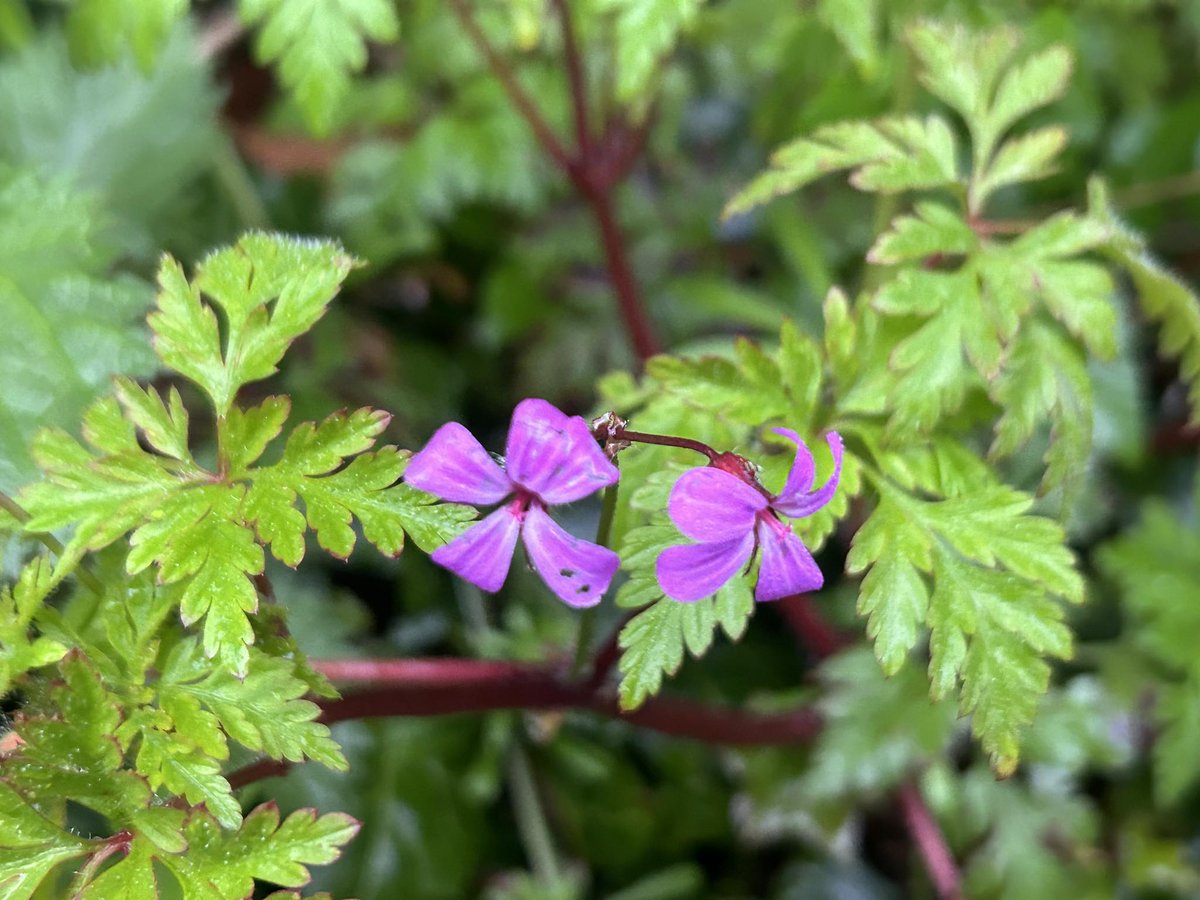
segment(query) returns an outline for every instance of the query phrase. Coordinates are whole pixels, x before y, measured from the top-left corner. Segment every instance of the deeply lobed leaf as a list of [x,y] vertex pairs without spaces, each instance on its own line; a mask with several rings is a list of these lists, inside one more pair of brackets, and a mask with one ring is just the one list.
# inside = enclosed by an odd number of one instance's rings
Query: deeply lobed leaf
[[1006,488],[992,487],[933,502],[920,500],[876,479],[882,502],[855,536],[846,570],[867,573],[860,587],[859,610],[869,615],[868,632],[875,641],[876,653],[888,674],[900,670],[919,638],[922,623],[930,627],[931,693],[936,699],[948,695],[961,683],[960,710],[973,715],[972,726],[1000,773],[1012,772],[1018,760],[1020,731],[1031,721],[1039,698],[1049,686],[1049,668],[1043,657],[1070,658],[1071,638],[1055,596],[1074,602],[1083,600],[1083,583],[1065,546],[1062,528],[1050,520],[1027,514],[1032,499]]
[[337,105],[344,97],[349,87],[351,74],[363,70],[367,61],[367,40],[392,43],[399,37],[399,24],[394,7],[388,0],[238,0],[241,17],[248,25],[260,25],[255,48],[260,61],[277,63],[282,81],[294,94],[312,129],[320,134],[328,131]]

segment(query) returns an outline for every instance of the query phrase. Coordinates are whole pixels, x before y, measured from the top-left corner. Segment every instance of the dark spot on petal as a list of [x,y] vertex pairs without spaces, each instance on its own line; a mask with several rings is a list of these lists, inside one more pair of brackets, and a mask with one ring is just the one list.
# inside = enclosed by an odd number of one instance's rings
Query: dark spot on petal
[[576,589],[576,593],[582,594],[586,594],[590,592],[591,586],[590,584],[585,584]]
[[560,570],[560,576],[564,577],[569,578],[573,577],[575,573],[572,569],[564,568]]

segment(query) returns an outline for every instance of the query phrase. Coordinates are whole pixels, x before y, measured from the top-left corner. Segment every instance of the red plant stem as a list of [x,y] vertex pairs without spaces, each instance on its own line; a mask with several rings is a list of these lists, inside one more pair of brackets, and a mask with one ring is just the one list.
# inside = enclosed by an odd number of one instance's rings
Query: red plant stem
[[573,173],[578,167],[541,114],[531,97],[527,94],[506,62],[499,54],[479,25],[465,0],[449,0],[449,5],[479,52],[483,55],[491,70],[529,126],[544,150],[563,171]]
[[563,51],[567,66],[567,73],[570,86],[578,157],[584,167],[588,166],[592,152],[592,143],[588,120],[587,88],[583,58],[579,49],[575,34],[574,25],[566,0],[553,0],[560,21],[563,44]]
[[[653,731],[712,744],[747,746],[804,743],[814,740],[823,725],[819,713],[807,706],[785,714],[755,714],[678,699],[655,698],[633,712],[621,712],[615,699],[592,684],[567,683],[555,670],[526,664],[466,659],[441,658],[435,659],[335,660],[312,661],[312,666],[334,681],[370,683],[370,688],[351,692],[341,699],[320,701],[322,722],[327,724],[358,719],[397,716],[425,716],[513,709],[582,709]],[[264,758],[234,771],[225,776],[234,789],[286,773],[293,763]],[[186,808],[186,800],[179,796],[172,805]]]
[[961,878],[953,857],[936,822],[924,802],[916,785],[907,781],[899,788],[899,797],[906,823],[933,883],[934,888],[940,900],[959,900],[962,896]]
[[629,261],[625,242],[616,220],[610,193],[588,178],[578,185],[593,214],[602,242],[607,266],[623,319],[639,361],[643,361],[661,352],[662,348],[644,309]]
[[1150,444],[1153,453],[1164,453],[1185,450],[1190,450],[1200,444],[1200,427],[1186,422],[1173,422],[1162,425],[1151,435]]
[[642,362],[661,351],[661,345],[646,312],[628,257],[628,253],[612,206],[610,166],[590,153],[593,146],[587,127],[585,71],[565,2],[558,4],[564,23],[564,51],[572,93],[573,112],[580,146],[578,159],[571,156],[550,127],[507,63],[491,43],[473,16],[466,0],[449,0],[452,10],[547,154],[567,176],[592,213],[600,235],[607,267],[625,329],[638,359]]
[[708,445],[696,440],[674,436],[645,433],[627,430],[623,428],[615,428],[609,437],[613,441],[625,441],[674,447],[692,450],[701,454],[712,460],[721,454]]
[[783,598],[775,606],[801,641],[819,660],[838,652],[847,644],[846,639],[828,624],[818,611],[810,595],[802,594]]
[[623,712],[611,693],[597,690],[587,684],[570,683],[554,669],[518,663],[461,659],[394,659],[390,660],[314,660],[313,666],[334,681],[370,683],[370,687],[349,693],[341,700],[323,701],[321,720],[329,724],[352,719],[395,716],[422,716],[515,709],[583,709],[658,732],[715,744],[736,745],[772,745],[812,741],[822,727],[818,712],[806,707],[787,714],[756,714],[674,698],[654,698],[633,712]]
[[601,158],[596,164],[593,174],[594,180],[598,186],[605,188],[623,181],[644,150],[656,110],[653,106],[639,124],[632,130],[622,121],[610,126],[607,135],[609,139],[608,144],[600,154]]
[[619,638],[624,625],[632,618],[633,613],[624,615],[620,622],[613,630],[609,638],[596,652],[592,660],[590,672],[586,684],[590,690],[597,691],[601,688],[611,672],[620,660],[620,649]]
[[226,777],[232,789],[237,789],[267,778],[281,776],[288,772],[292,764],[286,760],[265,759],[247,765],[230,773]]

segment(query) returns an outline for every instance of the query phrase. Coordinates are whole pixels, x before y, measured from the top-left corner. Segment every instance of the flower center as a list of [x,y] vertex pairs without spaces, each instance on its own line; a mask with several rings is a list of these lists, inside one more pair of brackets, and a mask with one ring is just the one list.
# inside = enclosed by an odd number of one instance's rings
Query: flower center
[[523,522],[526,513],[532,504],[536,503],[541,504],[540,499],[534,493],[518,488],[512,498],[507,504],[507,507],[510,512],[519,522]]
[[777,534],[784,535],[788,534],[791,529],[773,510],[768,507],[756,513],[757,518],[774,530]]

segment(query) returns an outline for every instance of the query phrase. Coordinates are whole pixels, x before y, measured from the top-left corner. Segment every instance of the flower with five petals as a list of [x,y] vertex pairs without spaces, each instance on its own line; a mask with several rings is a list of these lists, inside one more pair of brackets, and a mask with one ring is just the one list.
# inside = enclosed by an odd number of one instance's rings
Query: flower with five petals
[[807,549],[784,519],[809,516],[827,504],[836,491],[841,471],[843,450],[841,439],[835,431],[826,436],[836,467],[822,488],[812,490],[815,472],[813,458],[807,446],[794,431],[776,427],[775,432],[792,440],[798,449],[784,489],[774,497],[761,488],[745,460],[732,454],[722,454],[711,466],[695,468],[683,473],[674,485],[668,503],[669,516],[684,535],[697,543],[669,547],[659,555],[656,565],[657,578],[666,596],[688,603],[710,596],[748,565],[756,551],[762,555],[755,595],[756,601],[768,601],[821,588],[824,577]]
[[506,579],[518,538],[522,539],[532,566],[558,598],[577,608],[599,604],[620,563],[616,552],[570,535],[550,518],[546,507],[574,502],[616,482],[619,475],[580,416],[567,416],[545,400],[525,399],[515,408],[507,439],[505,462],[503,469],[464,426],[453,421],[440,427],[424,448],[412,457],[403,477],[408,484],[448,501],[483,506],[502,503],[500,507],[431,555],[434,561],[485,591],[498,591]]

